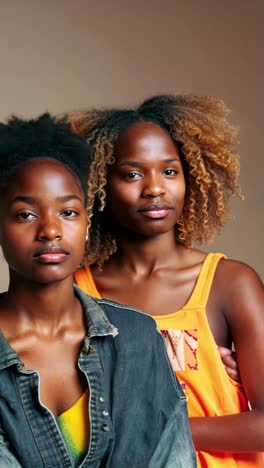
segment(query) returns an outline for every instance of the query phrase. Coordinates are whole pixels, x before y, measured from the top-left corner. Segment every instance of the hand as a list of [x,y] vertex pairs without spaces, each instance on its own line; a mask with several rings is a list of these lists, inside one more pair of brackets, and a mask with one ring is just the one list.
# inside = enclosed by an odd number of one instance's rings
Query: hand
[[227,348],[223,347],[218,347],[219,353],[223,363],[226,369],[227,374],[234,380],[240,383],[241,383],[241,380],[235,352]]

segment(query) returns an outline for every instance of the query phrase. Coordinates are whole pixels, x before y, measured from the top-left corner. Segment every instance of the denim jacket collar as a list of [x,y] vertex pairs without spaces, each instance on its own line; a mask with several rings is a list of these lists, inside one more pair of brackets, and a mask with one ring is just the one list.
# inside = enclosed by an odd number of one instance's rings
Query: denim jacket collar
[[86,319],[87,329],[87,338],[98,336],[112,335],[113,337],[117,335],[118,331],[116,327],[110,323],[103,311],[98,304],[94,301],[92,297],[84,293],[81,289],[74,285],[75,294],[80,301],[83,306],[84,311]]
[[[118,333],[117,328],[110,323],[103,311],[96,302],[92,298],[81,291],[78,287],[74,285],[74,291],[75,295],[81,302],[85,316],[87,332],[84,341],[84,348],[89,341],[91,337],[112,335],[114,338]],[[0,370],[15,364],[22,365],[22,363],[19,357],[15,351],[10,345],[0,329]]]

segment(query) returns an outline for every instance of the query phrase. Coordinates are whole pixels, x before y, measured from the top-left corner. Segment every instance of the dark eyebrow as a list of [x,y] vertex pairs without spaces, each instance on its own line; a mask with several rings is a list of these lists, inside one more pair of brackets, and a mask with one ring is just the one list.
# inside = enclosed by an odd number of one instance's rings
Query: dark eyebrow
[[[136,161],[126,160],[127,161],[123,161],[116,165],[119,167],[125,166],[140,167],[142,166],[142,163]],[[180,158],[176,157],[172,158],[170,158],[162,160],[161,162],[164,163],[171,163],[175,162],[180,163]]]
[[25,196],[17,196],[10,201],[10,205],[19,201],[31,204],[33,204],[35,200],[33,197]]
[[78,200],[82,202],[83,202],[82,198],[76,195],[72,195],[74,194],[70,195],[67,195],[59,197],[58,198],[59,201],[64,202],[70,201],[73,200]]
[[[10,204],[12,204],[20,201],[23,202],[30,204],[32,204],[36,203],[37,199],[33,197],[29,196],[17,196],[11,200]],[[56,199],[61,202],[67,202],[73,200],[79,200],[80,202],[84,202],[83,201],[79,196],[71,194],[71,195],[60,196]]]

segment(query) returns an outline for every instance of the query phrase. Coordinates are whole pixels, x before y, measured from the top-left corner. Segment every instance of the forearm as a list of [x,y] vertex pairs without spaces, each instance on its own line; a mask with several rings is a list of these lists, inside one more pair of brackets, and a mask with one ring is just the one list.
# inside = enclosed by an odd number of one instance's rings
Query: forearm
[[264,451],[264,413],[255,410],[234,415],[208,417],[190,418],[190,424],[194,445],[197,450],[230,451],[233,452],[253,452]]

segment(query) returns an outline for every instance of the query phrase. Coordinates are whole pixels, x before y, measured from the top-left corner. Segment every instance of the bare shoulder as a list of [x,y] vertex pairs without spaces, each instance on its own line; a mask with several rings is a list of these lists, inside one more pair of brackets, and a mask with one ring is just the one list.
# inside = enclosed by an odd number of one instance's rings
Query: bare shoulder
[[226,259],[222,259],[219,263],[215,275],[213,289],[214,289],[215,295],[221,303],[222,308],[229,317],[230,319],[233,315],[237,319],[237,315],[246,314],[257,313],[264,305],[264,286],[257,272],[250,266],[245,263],[236,260]]
[[245,263],[237,260],[227,259],[222,259],[219,263],[216,271],[215,280],[220,283],[224,286],[226,290],[234,291],[234,288],[261,286],[263,289],[263,284],[258,274],[252,267]]

